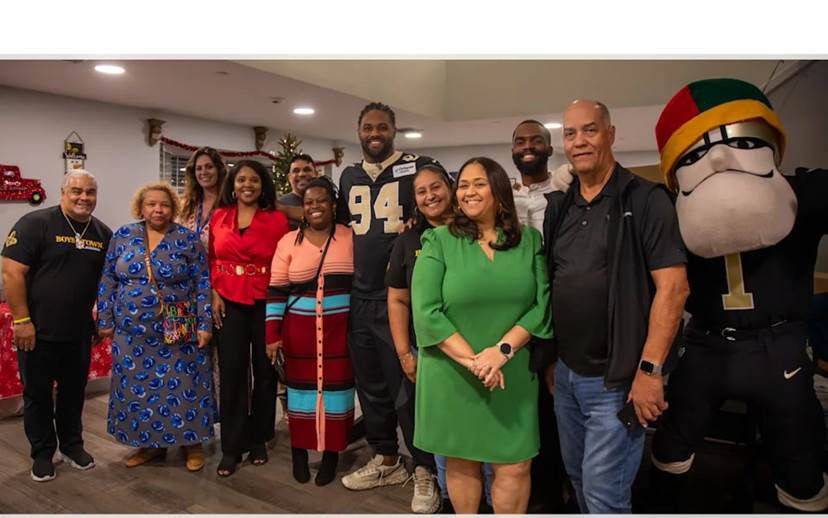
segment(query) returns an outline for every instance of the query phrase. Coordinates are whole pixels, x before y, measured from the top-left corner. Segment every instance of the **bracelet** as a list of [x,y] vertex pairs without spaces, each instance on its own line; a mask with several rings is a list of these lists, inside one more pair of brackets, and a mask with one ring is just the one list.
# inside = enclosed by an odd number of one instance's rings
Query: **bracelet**
[[400,355],[398,353],[398,358],[400,361],[404,361],[405,358],[409,357],[413,357],[412,351],[411,353],[410,351]]
[[18,319],[14,320],[13,321],[13,325],[15,325],[22,324],[27,322],[31,322],[31,317],[29,316]]

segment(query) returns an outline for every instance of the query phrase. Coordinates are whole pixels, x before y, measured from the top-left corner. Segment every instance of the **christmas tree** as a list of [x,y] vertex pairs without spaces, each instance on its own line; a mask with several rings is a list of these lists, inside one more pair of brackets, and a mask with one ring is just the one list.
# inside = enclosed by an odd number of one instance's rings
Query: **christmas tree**
[[285,194],[291,191],[291,187],[288,180],[288,173],[291,161],[295,155],[303,153],[300,147],[302,142],[289,132],[279,139],[280,150],[276,156],[276,160],[273,166],[273,179],[275,184],[277,195]]

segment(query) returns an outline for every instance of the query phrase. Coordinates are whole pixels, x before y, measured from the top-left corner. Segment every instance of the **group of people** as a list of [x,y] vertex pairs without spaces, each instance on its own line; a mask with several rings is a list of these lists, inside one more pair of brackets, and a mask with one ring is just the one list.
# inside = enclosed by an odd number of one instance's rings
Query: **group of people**
[[[807,242],[809,255],[774,254],[780,272],[795,260],[804,297],[808,259],[812,276],[816,242],[825,232],[825,208],[808,200],[827,185],[825,172],[810,173],[810,191],[798,189],[792,205],[797,221],[759,245],[704,254],[713,220],[703,218],[723,198],[699,188],[723,171],[788,184],[775,167],[784,150],[784,130],[761,92],[740,80],[686,86],[666,107],[657,129],[666,186],[645,181],[616,162],[612,150],[616,133],[607,107],[599,101],[578,99],[563,111],[563,141],[567,164],[550,172],[551,134],[538,120],[521,121],[512,135],[512,158],[521,180],[514,185],[502,165],[487,157],[470,158],[451,176],[436,159],[395,150],[396,116],[388,105],[370,102],[359,115],[357,131],[364,159],[343,170],[338,187],[315,171],[312,157],[298,154],[289,165],[290,194],[278,198],[267,169],[255,160],[241,160],[228,171],[216,149],[200,147],[190,159],[182,201],[167,183],[147,184],[136,193],[132,209],[136,220],[112,232],[92,215],[98,190],[93,175],[81,170],[65,175],[59,206],[24,215],[5,240],[3,267],[24,389],[24,422],[33,460],[32,478],[43,482],[56,476],[52,458],[57,447],[76,469],[95,466],[81,438],[81,413],[94,323],[88,311],[97,299],[97,337],[112,337],[113,366],[107,429],[117,441],[135,448],[125,462],[131,468],[163,456],[169,447],[182,446],[191,472],[204,467],[203,444],[214,438],[213,424],[220,418],[222,455],[216,474],[232,476],[246,453],[252,466],[268,462],[267,443],[274,435],[278,383],[285,385],[294,479],[309,482],[308,449],[323,453],[315,484],[334,481],[340,455],[351,439],[357,395],[372,459],[340,480],[351,491],[413,481],[412,512],[432,514],[449,505],[458,513],[476,513],[484,498],[496,513],[525,513],[532,500],[545,510],[556,510],[569,492],[582,513],[620,513],[632,510],[631,489],[643,456],[646,425],[659,423],[653,450],[655,502],[675,502],[713,409],[726,396],[768,390],[757,378],[728,382],[727,362],[752,361],[758,373],[783,365],[787,382],[803,368],[798,297],[775,302],[746,292],[757,271],[744,269],[739,255],[750,248],[756,263],[794,228],[793,251]],[[750,399],[762,414],[781,503],[802,510],[824,509],[828,499],[819,458],[825,429],[805,372],[794,385],[771,384],[779,393]],[[682,359],[677,361],[685,301],[692,315]],[[727,283],[722,289],[709,280],[723,255]],[[410,476],[399,450],[398,426],[414,465]],[[701,381],[712,362],[723,379]],[[745,350],[765,350],[767,358],[738,358]],[[665,397],[665,374],[677,363],[675,378]],[[742,232],[748,216],[733,226]],[[798,411],[782,411],[780,401]],[[788,445],[792,433],[803,439]]]

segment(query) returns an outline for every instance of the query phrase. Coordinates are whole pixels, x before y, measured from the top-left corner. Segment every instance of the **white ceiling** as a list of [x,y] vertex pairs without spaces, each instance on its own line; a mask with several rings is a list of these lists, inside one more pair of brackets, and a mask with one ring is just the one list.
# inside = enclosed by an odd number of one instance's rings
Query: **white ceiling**
[[[229,61],[207,60],[118,60],[128,70],[123,76],[104,76],[92,70],[97,61],[0,61],[0,84],[20,88],[142,108],[162,114],[166,112],[249,126],[259,125],[345,143],[356,143],[356,118],[365,103],[380,99],[396,108],[398,127],[415,127],[423,130],[423,139],[405,141],[406,149],[508,143],[514,126],[523,119],[534,118],[545,122],[559,119],[562,108],[575,97],[591,97],[604,101],[610,107],[617,130],[617,151],[655,150],[653,128],[660,109],[673,93],[689,81],[712,77],[737,77],[763,86],[778,62],[769,60],[678,60],[668,61],[626,60],[292,60]],[[291,110],[300,104],[315,107],[316,114],[307,118],[294,115]],[[787,61],[778,68],[777,75],[796,67],[797,61]],[[284,98],[279,104],[271,103],[274,97]]]

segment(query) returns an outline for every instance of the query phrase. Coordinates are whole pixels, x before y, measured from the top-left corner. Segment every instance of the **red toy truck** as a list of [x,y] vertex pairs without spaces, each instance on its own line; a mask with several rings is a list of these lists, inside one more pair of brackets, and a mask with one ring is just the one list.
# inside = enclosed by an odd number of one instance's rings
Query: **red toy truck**
[[32,204],[38,205],[46,199],[46,193],[39,180],[35,179],[22,178],[18,167],[11,165],[4,165],[0,164],[0,200],[5,201],[27,201]]

